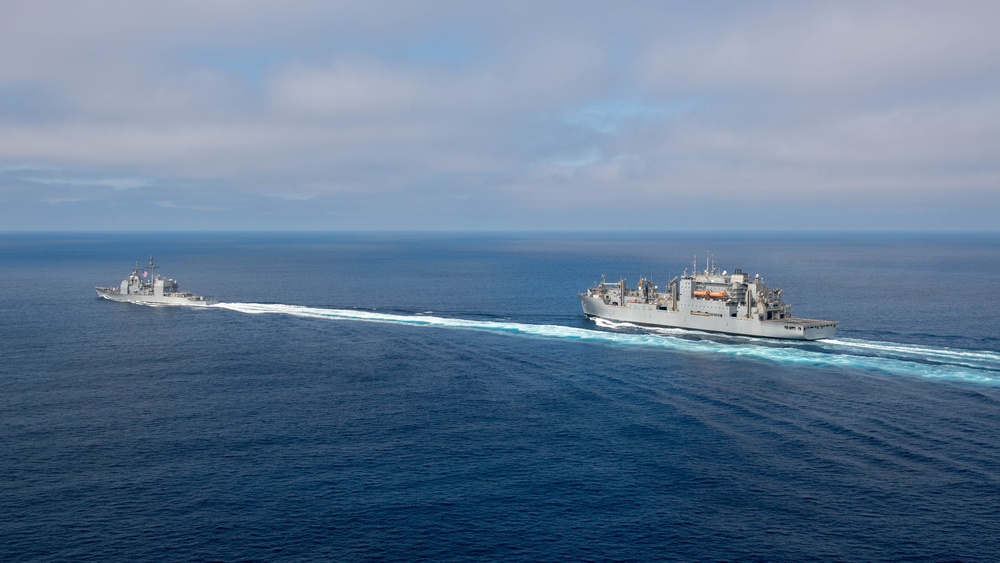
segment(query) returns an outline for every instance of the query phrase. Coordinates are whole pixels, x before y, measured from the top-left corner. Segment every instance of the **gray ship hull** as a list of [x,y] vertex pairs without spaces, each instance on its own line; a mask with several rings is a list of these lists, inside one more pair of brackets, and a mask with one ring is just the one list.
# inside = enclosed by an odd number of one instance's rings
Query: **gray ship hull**
[[143,304],[162,305],[189,306],[208,306],[217,303],[217,300],[207,299],[199,296],[189,295],[166,295],[162,296],[135,294],[122,294],[118,290],[111,288],[95,288],[98,296],[115,301]]
[[650,326],[675,328],[758,337],[803,340],[814,340],[833,337],[837,326],[830,321],[799,318],[788,318],[772,320],[761,320],[757,318],[712,316],[705,312],[682,308],[676,311],[659,309],[655,304],[626,302],[622,305],[608,305],[599,297],[584,293],[579,294],[584,313],[589,317]]
[[216,300],[206,298],[186,292],[180,291],[178,282],[173,279],[162,277],[156,273],[156,266],[151,255],[147,269],[139,267],[137,262],[133,271],[116,287],[95,287],[98,296],[114,301],[153,305],[204,306],[215,304]]
[[769,288],[759,275],[749,276],[737,268],[732,274],[718,270],[713,261],[708,259],[704,270],[699,273],[696,260],[691,271],[674,278],[662,289],[643,277],[634,288],[628,288],[624,279],[616,283],[608,283],[602,275],[602,281],[579,295],[584,312],[587,316],[637,324],[748,336],[800,340],[815,340],[832,337],[836,330],[836,321],[800,318],[793,315],[791,306],[782,299],[782,290]]

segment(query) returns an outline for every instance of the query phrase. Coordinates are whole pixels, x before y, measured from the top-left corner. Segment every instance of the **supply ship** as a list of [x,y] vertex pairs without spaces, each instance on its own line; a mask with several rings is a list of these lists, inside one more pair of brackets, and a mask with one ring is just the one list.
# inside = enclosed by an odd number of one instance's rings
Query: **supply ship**
[[180,291],[177,280],[160,277],[156,272],[156,266],[151,255],[147,269],[140,268],[137,262],[133,272],[126,277],[117,287],[95,287],[97,294],[101,297],[116,301],[146,304],[171,305],[205,306],[217,303],[218,301]]
[[624,279],[616,283],[608,283],[603,275],[601,282],[579,295],[584,312],[588,317],[653,326],[677,328],[749,336],[803,340],[814,340],[833,337],[836,330],[836,321],[800,318],[792,315],[791,306],[783,302],[781,289],[769,289],[758,274],[751,278],[738,268],[732,273],[718,271],[712,259],[707,259],[705,269],[699,273],[695,259],[691,275],[686,269],[681,277],[672,279],[662,291],[647,278],[640,279],[635,289],[628,288]]

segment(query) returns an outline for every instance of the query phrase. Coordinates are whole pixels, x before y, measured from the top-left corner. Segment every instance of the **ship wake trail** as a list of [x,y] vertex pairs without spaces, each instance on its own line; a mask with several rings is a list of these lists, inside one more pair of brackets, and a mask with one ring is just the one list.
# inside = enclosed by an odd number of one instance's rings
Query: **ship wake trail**
[[555,325],[449,318],[422,314],[418,315],[396,314],[360,310],[320,308],[278,304],[248,303],[219,303],[211,306],[248,314],[278,314],[317,319],[370,322],[447,329],[467,330],[533,337],[590,342],[610,345],[668,349],[686,353],[723,355],[797,365],[836,368],[866,369],[891,374],[995,384],[1000,384],[1000,353],[995,352],[933,347],[885,342],[845,339],[810,341],[775,341],[741,337],[735,342],[719,342],[709,339],[690,339],[691,332],[678,329],[659,329],[645,330],[630,324],[597,320],[598,327],[630,330],[619,332]]

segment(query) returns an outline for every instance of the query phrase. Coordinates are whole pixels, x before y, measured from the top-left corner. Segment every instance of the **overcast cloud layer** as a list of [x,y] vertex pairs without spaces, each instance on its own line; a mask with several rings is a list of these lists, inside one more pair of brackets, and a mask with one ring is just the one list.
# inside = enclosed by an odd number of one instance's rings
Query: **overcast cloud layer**
[[677,230],[785,229],[996,230],[1000,222],[1000,2],[608,2],[316,2],[297,0],[278,2],[0,1],[0,230],[101,229],[274,229]]

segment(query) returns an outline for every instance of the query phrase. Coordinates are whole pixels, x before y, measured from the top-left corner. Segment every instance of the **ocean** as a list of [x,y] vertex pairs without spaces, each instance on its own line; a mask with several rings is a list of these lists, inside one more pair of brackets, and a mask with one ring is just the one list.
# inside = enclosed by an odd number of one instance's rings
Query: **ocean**
[[[0,561],[628,561],[685,560],[994,561],[1000,549],[1000,234],[805,234],[49,233],[0,235]],[[761,274],[801,316],[839,321],[836,338],[815,342],[786,342],[631,326],[586,319],[576,295],[602,277],[665,283],[711,251],[721,268]],[[221,301],[209,308],[140,306],[99,299],[93,286],[113,286],[151,255],[180,288]]]

